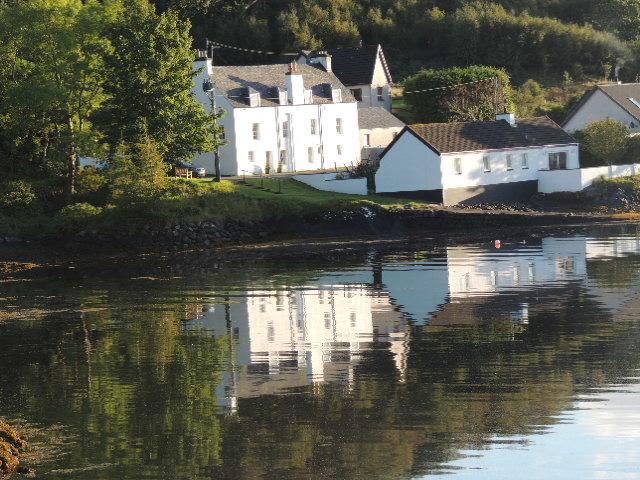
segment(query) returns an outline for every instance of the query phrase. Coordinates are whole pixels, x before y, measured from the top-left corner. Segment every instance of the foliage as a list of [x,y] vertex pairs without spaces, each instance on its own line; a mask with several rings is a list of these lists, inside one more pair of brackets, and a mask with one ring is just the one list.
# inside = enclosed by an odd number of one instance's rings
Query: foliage
[[56,219],[62,230],[69,232],[70,231],[76,231],[86,227],[95,222],[102,212],[102,208],[86,203],[75,203],[63,207],[59,212]]
[[132,145],[122,145],[113,159],[108,172],[112,198],[116,202],[123,205],[137,205],[152,201],[163,194],[168,184],[168,173],[170,168],[165,162],[159,149],[154,140],[148,138],[145,142]]
[[505,71],[491,67],[481,66],[472,66],[467,68],[456,67],[445,69],[437,69],[423,70],[405,81],[405,98],[420,121],[432,122],[485,120],[495,118],[496,113],[511,110],[511,89],[509,76]]
[[4,185],[0,186],[0,208],[6,213],[14,214],[23,211],[30,212],[37,203],[37,197],[31,184],[22,180],[9,181]]
[[586,151],[605,164],[611,164],[623,157],[627,149],[630,131],[628,127],[622,122],[612,119],[591,122],[579,136],[582,145]]
[[193,57],[189,23],[180,19],[176,13],[171,11],[158,15],[146,0],[122,0],[127,14],[111,24],[106,33],[112,47],[105,58],[104,87],[106,98],[101,109],[94,117],[97,126],[105,134],[112,151],[119,142],[136,143],[146,136],[154,140],[163,156],[173,161],[183,159],[212,147],[212,120],[191,93],[194,73],[192,69]]

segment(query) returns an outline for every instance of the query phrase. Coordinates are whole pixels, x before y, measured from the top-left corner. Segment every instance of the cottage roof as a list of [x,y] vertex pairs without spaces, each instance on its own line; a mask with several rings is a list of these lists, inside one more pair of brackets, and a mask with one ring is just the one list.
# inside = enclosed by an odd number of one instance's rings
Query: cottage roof
[[[289,69],[289,64],[275,64],[271,65],[243,66],[214,66],[211,77],[216,86],[217,92],[222,95],[227,97],[232,104],[237,107],[248,107],[248,101],[246,93],[247,88],[251,88],[261,94],[261,106],[277,106],[278,102],[277,87],[286,91],[286,74]],[[326,84],[342,90],[342,102],[356,102],[350,92],[334,74],[308,65],[299,65],[305,88],[313,91],[313,104],[321,104],[332,103],[331,92],[326,89]]]
[[381,107],[363,107],[358,109],[358,114],[359,128],[362,129],[370,130],[378,128],[392,128],[396,127],[403,128],[405,125],[402,121],[385,109]]
[[534,147],[549,145],[576,144],[576,140],[548,117],[534,117],[536,118],[518,119],[515,127],[504,120],[468,122],[444,123],[410,125],[406,127],[439,153],[447,153]]
[[[372,83],[377,60],[380,59],[389,83],[392,83],[392,78],[385,58],[381,46],[379,45],[360,46],[354,47],[342,47],[324,50],[331,56],[332,71],[346,86],[363,85],[368,85]],[[314,52],[302,51],[301,53],[308,58],[312,58],[320,52]]]
[[640,83],[629,83],[627,84],[620,84],[598,85],[594,87],[583,95],[581,99],[571,108],[562,125],[566,125],[573,117],[597,91],[601,91],[615,103],[628,113],[634,118],[640,122]]

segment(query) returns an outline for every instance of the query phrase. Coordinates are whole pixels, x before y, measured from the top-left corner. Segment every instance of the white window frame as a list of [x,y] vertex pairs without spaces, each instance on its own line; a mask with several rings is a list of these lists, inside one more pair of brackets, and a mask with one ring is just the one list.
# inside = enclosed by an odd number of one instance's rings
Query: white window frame
[[366,147],[370,147],[371,145],[370,136],[372,135],[368,134],[364,134],[364,144]]
[[513,170],[513,158],[512,154],[506,154],[505,156],[506,170],[509,171]]
[[315,151],[314,147],[308,147],[308,162],[310,163],[314,163],[315,159]]
[[454,171],[456,175],[461,175],[462,173],[462,159],[459,157],[457,157],[453,159],[453,161]]
[[[568,167],[568,152],[564,151],[558,151],[556,152],[549,152],[548,157],[548,166],[549,170],[566,170]],[[564,158],[564,167],[560,167],[562,155]],[[557,164],[556,168],[552,168],[552,162]]]
[[384,87],[377,87],[377,98],[379,102],[384,102]]
[[310,122],[310,134],[312,135],[316,135],[317,133],[317,123],[316,119],[311,119]]
[[286,120],[282,122],[282,137],[284,138],[288,138],[289,136],[289,122]]
[[341,156],[343,151],[342,147],[343,146],[339,144],[335,147],[337,147],[337,153],[340,157]]
[[336,130],[337,134],[342,134],[343,132],[342,118],[338,117],[336,119]]
[[254,163],[255,161],[255,155],[254,151],[248,151],[248,159],[249,163]]
[[482,164],[483,172],[486,173],[490,173],[491,171],[491,157],[488,155],[483,155],[482,158]]
[[260,140],[260,124],[258,123],[253,123],[252,126],[252,136],[253,140]]
[[527,154],[526,152],[521,154],[521,168],[524,169],[529,169],[529,165],[528,152]]

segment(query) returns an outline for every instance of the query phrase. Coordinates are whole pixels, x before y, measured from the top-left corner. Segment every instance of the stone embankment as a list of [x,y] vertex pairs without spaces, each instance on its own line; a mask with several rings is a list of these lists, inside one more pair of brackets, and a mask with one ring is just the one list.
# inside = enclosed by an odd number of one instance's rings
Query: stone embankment
[[26,473],[28,469],[20,469],[19,462],[20,453],[27,445],[26,441],[18,431],[0,419],[0,477],[7,476],[16,471],[19,473]]

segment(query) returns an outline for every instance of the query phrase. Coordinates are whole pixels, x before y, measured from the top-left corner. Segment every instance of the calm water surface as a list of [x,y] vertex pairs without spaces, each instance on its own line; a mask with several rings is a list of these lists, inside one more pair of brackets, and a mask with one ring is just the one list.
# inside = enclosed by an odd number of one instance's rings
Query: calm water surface
[[193,256],[161,263],[124,262],[101,269],[73,268],[62,274],[21,282],[0,282],[0,311],[11,318],[0,323],[0,414],[32,432],[35,453],[30,462],[44,479],[426,479],[444,476],[463,479],[640,479],[640,235],[621,231],[518,239],[496,249],[492,243],[428,248],[407,245],[392,251],[373,247],[359,251],[336,251],[324,256],[234,259]]

